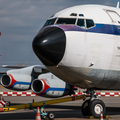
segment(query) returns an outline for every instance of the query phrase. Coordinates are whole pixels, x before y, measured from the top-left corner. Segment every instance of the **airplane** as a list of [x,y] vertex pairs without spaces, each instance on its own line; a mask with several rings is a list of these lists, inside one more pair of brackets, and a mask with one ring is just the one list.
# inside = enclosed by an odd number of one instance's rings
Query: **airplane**
[[97,118],[99,118],[102,109],[104,115],[105,115],[106,109],[104,102],[98,98],[95,94],[95,90],[120,90],[120,44],[120,16],[119,1],[116,8],[112,7],[100,5],[80,5],[71,7],[58,12],[50,17],[39,31],[35,37],[32,44],[33,50],[39,59],[45,66],[49,71],[59,78],[71,85],[76,86],[82,88],[86,88],[86,94],[90,94],[90,98],[85,101],[82,106],[82,112],[84,116],[92,115]]
[[45,97],[56,98],[68,95],[75,94],[74,90],[78,89],[73,86],[63,81],[51,73],[45,67],[41,65],[25,66],[17,66],[3,65],[0,67],[7,68],[16,68],[16,69],[5,71],[7,72],[3,74],[0,81],[2,86],[8,89],[20,91],[32,90],[34,93],[40,96]]

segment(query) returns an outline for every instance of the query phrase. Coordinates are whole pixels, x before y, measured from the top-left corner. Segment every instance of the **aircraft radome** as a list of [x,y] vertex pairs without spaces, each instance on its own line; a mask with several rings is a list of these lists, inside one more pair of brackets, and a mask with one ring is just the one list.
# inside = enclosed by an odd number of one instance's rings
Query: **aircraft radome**
[[55,75],[59,78],[72,85],[87,89],[86,93],[90,93],[90,99],[84,102],[82,106],[82,113],[85,115],[92,115],[95,117],[100,117],[100,111],[102,110],[104,115],[106,110],[105,104],[95,95],[95,90],[120,90],[120,9],[117,4],[117,8],[100,5],[83,5],[71,7],[61,11],[55,14],[49,18],[41,29],[35,37],[32,44],[34,52],[37,56],[48,69]]

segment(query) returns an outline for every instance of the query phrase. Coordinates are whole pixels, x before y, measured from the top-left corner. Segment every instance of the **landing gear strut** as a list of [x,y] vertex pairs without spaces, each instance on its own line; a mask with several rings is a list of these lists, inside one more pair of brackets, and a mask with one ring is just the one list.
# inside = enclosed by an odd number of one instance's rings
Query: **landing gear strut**
[[94,116],[95,118],[99,118],[102,110],[103,114],[104,115],[105,115],[106,109],[104,102],[100,100],[99,99],[97,95],[95,95],[94,89],[87,89],[86,93],[89,94],[90,99],[86,100],[82,105],[82,112],[84,116]]

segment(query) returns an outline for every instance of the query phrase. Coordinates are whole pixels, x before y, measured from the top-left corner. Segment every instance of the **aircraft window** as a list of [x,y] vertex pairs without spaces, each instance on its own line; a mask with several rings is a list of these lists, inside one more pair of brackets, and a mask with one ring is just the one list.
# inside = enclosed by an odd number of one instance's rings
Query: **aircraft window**
[[87,28],[93,27],[94,25],[94,24],[93,20],[90,20],[86,19],[86,24]]
[[83,28],[85,28],[85,24],[84,19],[78,19],[77,24],[79,26]]
[[84,15],[82,14],[80,14],[78,15],[84,17]]
[[64,18],[59,18],[56,24],[75,24],[76,20],[77,19]]
[[77,16],[77,13],[71,13],[70,16]]
[[56,18],[48,20],[47,20],[45,24],[44,25],[44,26],[53,25],[56,19]]

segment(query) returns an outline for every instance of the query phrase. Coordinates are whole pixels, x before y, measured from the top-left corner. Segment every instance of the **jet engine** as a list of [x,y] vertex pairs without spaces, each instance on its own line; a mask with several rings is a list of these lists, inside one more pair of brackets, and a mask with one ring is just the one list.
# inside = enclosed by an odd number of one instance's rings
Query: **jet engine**
[[25,67],[25,68],[9,70],[1,77],[1,81],[0,81],[2,86],[8,89],[16,90],[18,91],[22,91],[32,89],[33,92],[38,95],[46,97],[60,97],[62,96],[74,94],[74,86],[70,85],[67,83],[58,78],[47,70],[48,69],[42,68],[40,67],[42,66],[32,66],[28,67]]
[[1,81],[2,86],[9,89],[20,90],[26,90],[30,89],[30,83],[32,79],[30,75],[22,75],[10,74],[6,74],[2,76]]
[[[36,68],[35,70],[36,66],[29,66],[31,67],[21,68],[23,69],[18,69],[8,70],[1,78],[1,85],[6,88],[16,90],[28,90],[32,88],[30,88],[31,82],[34,78],[35,74],[34,75]],[[38,69],[37,70],[38,72]],[[40,75],[40,72],[39,73]]]
[[32,81],[31,86],[32,91],[36,94],[41,96],[48,97],[59,97],[67,95],[74,94],[74,89],[75,91],[74,87],[65,82],[58,78],[54,75],[51,73],[45,73],[47,74],[42,74],[38,76],[38,78]]

